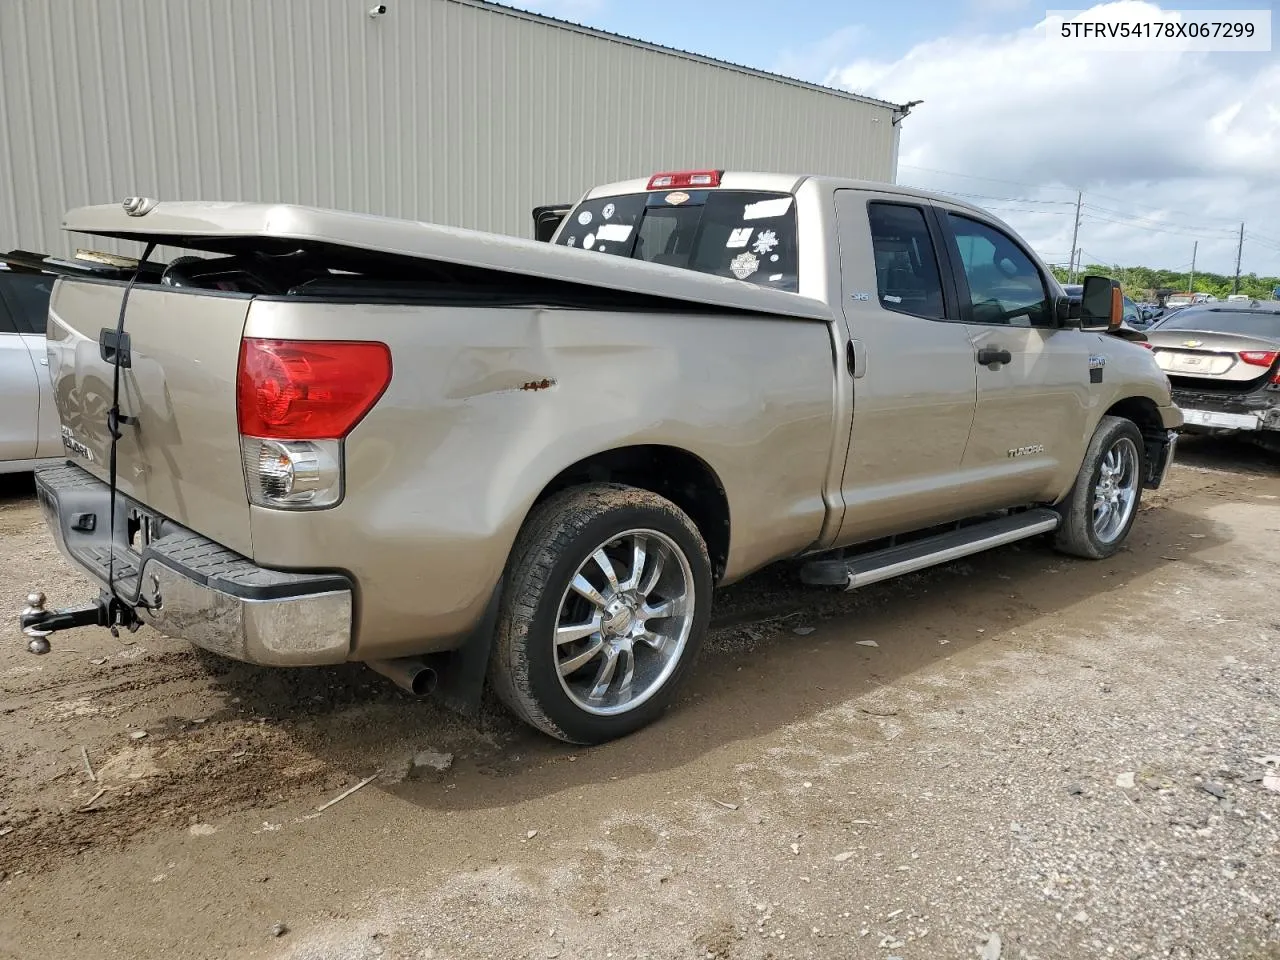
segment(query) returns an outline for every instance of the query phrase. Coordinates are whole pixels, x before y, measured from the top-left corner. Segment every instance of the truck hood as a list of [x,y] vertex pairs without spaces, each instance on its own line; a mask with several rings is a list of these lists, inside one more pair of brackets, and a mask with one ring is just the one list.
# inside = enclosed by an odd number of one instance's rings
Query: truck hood
[[77,208],[65,214],[62,227],[72,232],[216,252],[233,252],[247,240],[320,243],[517,274],[737,310],[819,321],[832,321],[831,307],[820,301],[731,279],[518,238],[416,221],[287,204],[199,202],[160,202],[148,207],[131,201]]

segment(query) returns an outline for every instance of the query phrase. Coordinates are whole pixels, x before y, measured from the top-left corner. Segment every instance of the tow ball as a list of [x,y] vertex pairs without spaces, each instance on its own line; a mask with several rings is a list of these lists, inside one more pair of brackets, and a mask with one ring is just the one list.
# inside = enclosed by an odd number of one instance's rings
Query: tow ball
[[121,626],[134,633],[142,624],[132,608],[112,597],[102,596],[94,603],[80,607],[57,610],[45,609],[46,596],[38,591],[27,595],[27,606],[21,611],[20,624],[23,634],[28,638],[27,645],[29,652],[38,655],[48,654],[52,648],[48,636],[58,631],[85,626],[108,626],[116,636]]

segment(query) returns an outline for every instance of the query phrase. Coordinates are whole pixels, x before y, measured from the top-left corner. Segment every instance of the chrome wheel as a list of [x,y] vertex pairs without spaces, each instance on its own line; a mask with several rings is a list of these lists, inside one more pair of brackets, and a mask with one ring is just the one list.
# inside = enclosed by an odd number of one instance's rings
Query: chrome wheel
[[1117,539],[1126,528],[1137,502],[1140,484],[1139,466],[1140,459],[1136,445],[1129,437],[1119,437],[1102,458],[1094,493],[1092,519],[1094,534],[1101,543],[1110,543]]
[[693,625],[697,600],[692,566],[674,540],[657,530],[638,529],[625,532],[594,549],[579,566],[560,601],[556,622],[555,657],[560,684],[574,705],[595,715],[615,715],[634,709],[659,691],[679,665]]

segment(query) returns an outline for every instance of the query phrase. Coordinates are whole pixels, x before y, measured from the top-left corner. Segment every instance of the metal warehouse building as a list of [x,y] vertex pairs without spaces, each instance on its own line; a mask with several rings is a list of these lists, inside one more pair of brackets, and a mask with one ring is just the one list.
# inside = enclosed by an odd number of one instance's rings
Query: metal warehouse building
[[375,8],[366,0],[2,0],[0,17],[0,247],[69,254],[77,243],[58,228],[65,209],[142,194],[162,199],[279,201],[349,209],[529,236],[534,205],[573,201],[591,185],[665,170],[710,167],[832,174],[893,181],[902,107],[474,0],[392,0]]

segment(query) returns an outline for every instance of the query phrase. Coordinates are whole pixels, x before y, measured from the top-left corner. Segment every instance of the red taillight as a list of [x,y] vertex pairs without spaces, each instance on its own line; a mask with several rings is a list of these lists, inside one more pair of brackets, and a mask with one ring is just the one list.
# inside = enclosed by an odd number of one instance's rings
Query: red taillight
[[710,188],[720,186],[721,171],[717,170],[709,171],[689,171],[656,173],[649,179],[647,189],[651,190],[662,189],[706,187]]
[[1154,349],[1152,344],[1148,341],[1134,341],[1136,342],[1145,349],[1152,350]]
[[374,405],[390,383],[392,371],[390,352],[385,343],[373,342],[277,340],[247,338],[242,341],[237,384],[237,410],[239,430],[242,435],[283,440],[339,439],[345,437]]
[[1275,361],[1280,352],[1274,351],[1243,351],[1238,354],[1241,360],[1247,364],[1264,367],[1270,367]]

